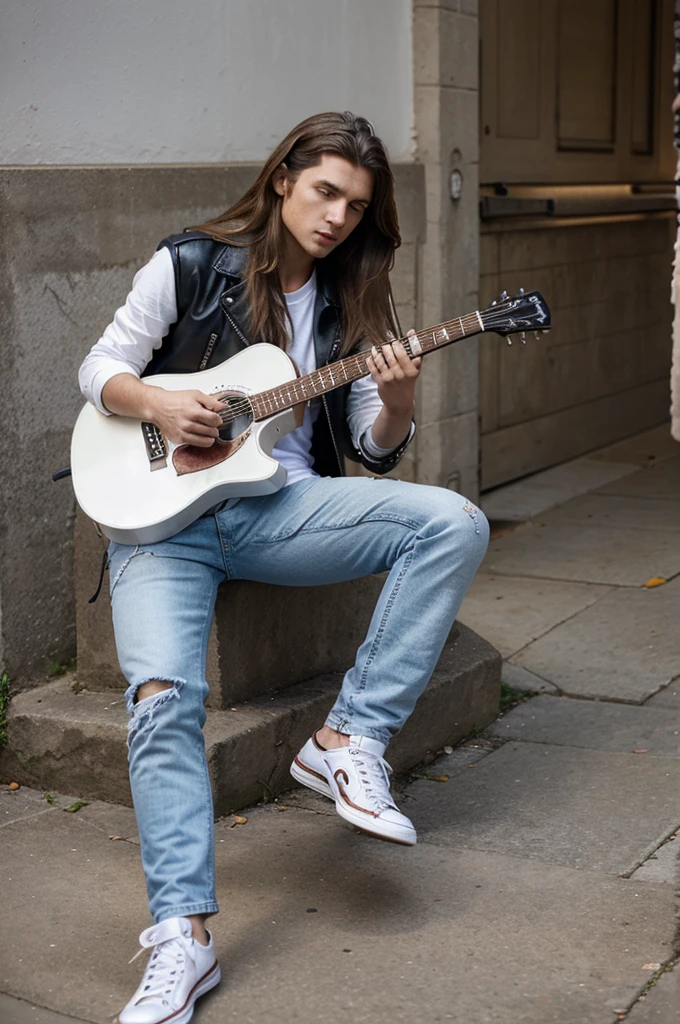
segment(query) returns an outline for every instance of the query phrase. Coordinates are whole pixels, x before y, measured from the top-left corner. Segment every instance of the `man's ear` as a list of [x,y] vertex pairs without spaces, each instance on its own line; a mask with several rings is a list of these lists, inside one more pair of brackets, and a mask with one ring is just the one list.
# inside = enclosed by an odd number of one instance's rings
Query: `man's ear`
[[288,170],[284,162],[274,171],[272,178],[272,184],[274,189],[279,196],[283,197],[286,193],[287,175]]

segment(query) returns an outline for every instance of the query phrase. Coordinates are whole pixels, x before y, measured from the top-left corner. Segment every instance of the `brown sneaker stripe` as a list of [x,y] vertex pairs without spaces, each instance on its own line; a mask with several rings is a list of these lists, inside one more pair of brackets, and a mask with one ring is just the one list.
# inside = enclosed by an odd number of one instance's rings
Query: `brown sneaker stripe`
[[296,756],[294,760],[296,765],[303,770],[308,773],[314,776],[328,785],[328,782],[325,776],[309,767]]
[[353,802],[348,796],[344,789],[342,782],[337,776],[343,776],[346,784],[349,781],[346,772],[341,768],[335,772],[334,777],[336,781],[340,795],[346,804],[362,813],[375,818],[379,818],[379,813],[360,806]]

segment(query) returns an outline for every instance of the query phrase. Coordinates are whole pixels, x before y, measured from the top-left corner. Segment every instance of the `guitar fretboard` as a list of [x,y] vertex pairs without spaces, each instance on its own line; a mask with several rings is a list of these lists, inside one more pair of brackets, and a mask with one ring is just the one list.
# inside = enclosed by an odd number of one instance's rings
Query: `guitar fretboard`
[[[308,401],[369,374],[366,360],[370,350],[342,359],[289,382],[251,396],[249,400],[256,420],[261,420],[286,409]],[[458,340],[482,332],[484,328],[479,310],[463,317],[448,321],[437,326],[400,339],[408,355],[412,359]],[[379,350],[387,346],[380,345]]]

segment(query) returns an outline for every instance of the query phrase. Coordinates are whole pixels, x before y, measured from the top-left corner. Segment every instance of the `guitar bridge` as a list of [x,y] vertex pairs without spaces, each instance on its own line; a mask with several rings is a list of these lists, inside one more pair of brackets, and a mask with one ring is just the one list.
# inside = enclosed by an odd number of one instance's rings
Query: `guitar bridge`
[[167,448],[165,440],[160,430],[155,424],[148,422],[142,422],[141,426],[150,469],[152,471],[167,467]]

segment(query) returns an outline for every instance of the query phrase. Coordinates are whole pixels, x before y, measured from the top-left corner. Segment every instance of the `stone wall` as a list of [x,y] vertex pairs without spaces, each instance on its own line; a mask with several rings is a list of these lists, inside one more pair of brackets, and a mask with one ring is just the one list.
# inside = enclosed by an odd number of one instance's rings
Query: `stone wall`
[[[414,48],[414,99],[416,156],[425,167],[427,240],[423,253],[422,322],[426,327],[477,309],[479,280],[479,229],[478,206],[479,159],[478,104],[478,23],[477,0],[414,0],[413,44]],[[418,482],[448,486],[476,500],[478,483],[478,342],[473,338],[433,354],[423,365],[420,384],[419,419]],[[457,171],[462,180],[461,198],[451,199],[450,174]]]
[[658,424],[668,419],[671,330],[670,282],[674,237],[674,213],[662,213],[548,220],[524,224],[505,220],[485,224],[481,238],[481,305],[486,306],[503,288],[513,295],[520,286],[541,291],[552,309],[553,325],[550,334],[509,347],[502,338],[485,334],[480,341],[481,473],[485,489],[566,460]]
[[[73,548],[74,497],[69,479],[52,483],[52,471],[68,465],[71,430],[82,401],[76,379],[79,364],[127,294],[135,269],[149,258],[161,237],[217,214],[237,198],[256,175],[257,165],[167,166],[169,167],[7,168],[0,171],[0,229],[4,242],[0,256],[0,299],[4,408],[10,411],[0,458],[3,486],[0,492],[0,664],[10,675],[15,691],[39,682],[51,662],[63,663],[75,655]],[[414,164],[395,165],[395,174],[404,246],[398,253],[394,281],[399,313],[407,326],[417,318],[419,253],[424,235],[423,172]],[[407,478],[415,476],[416,447],[412,447],[402,469]]]

